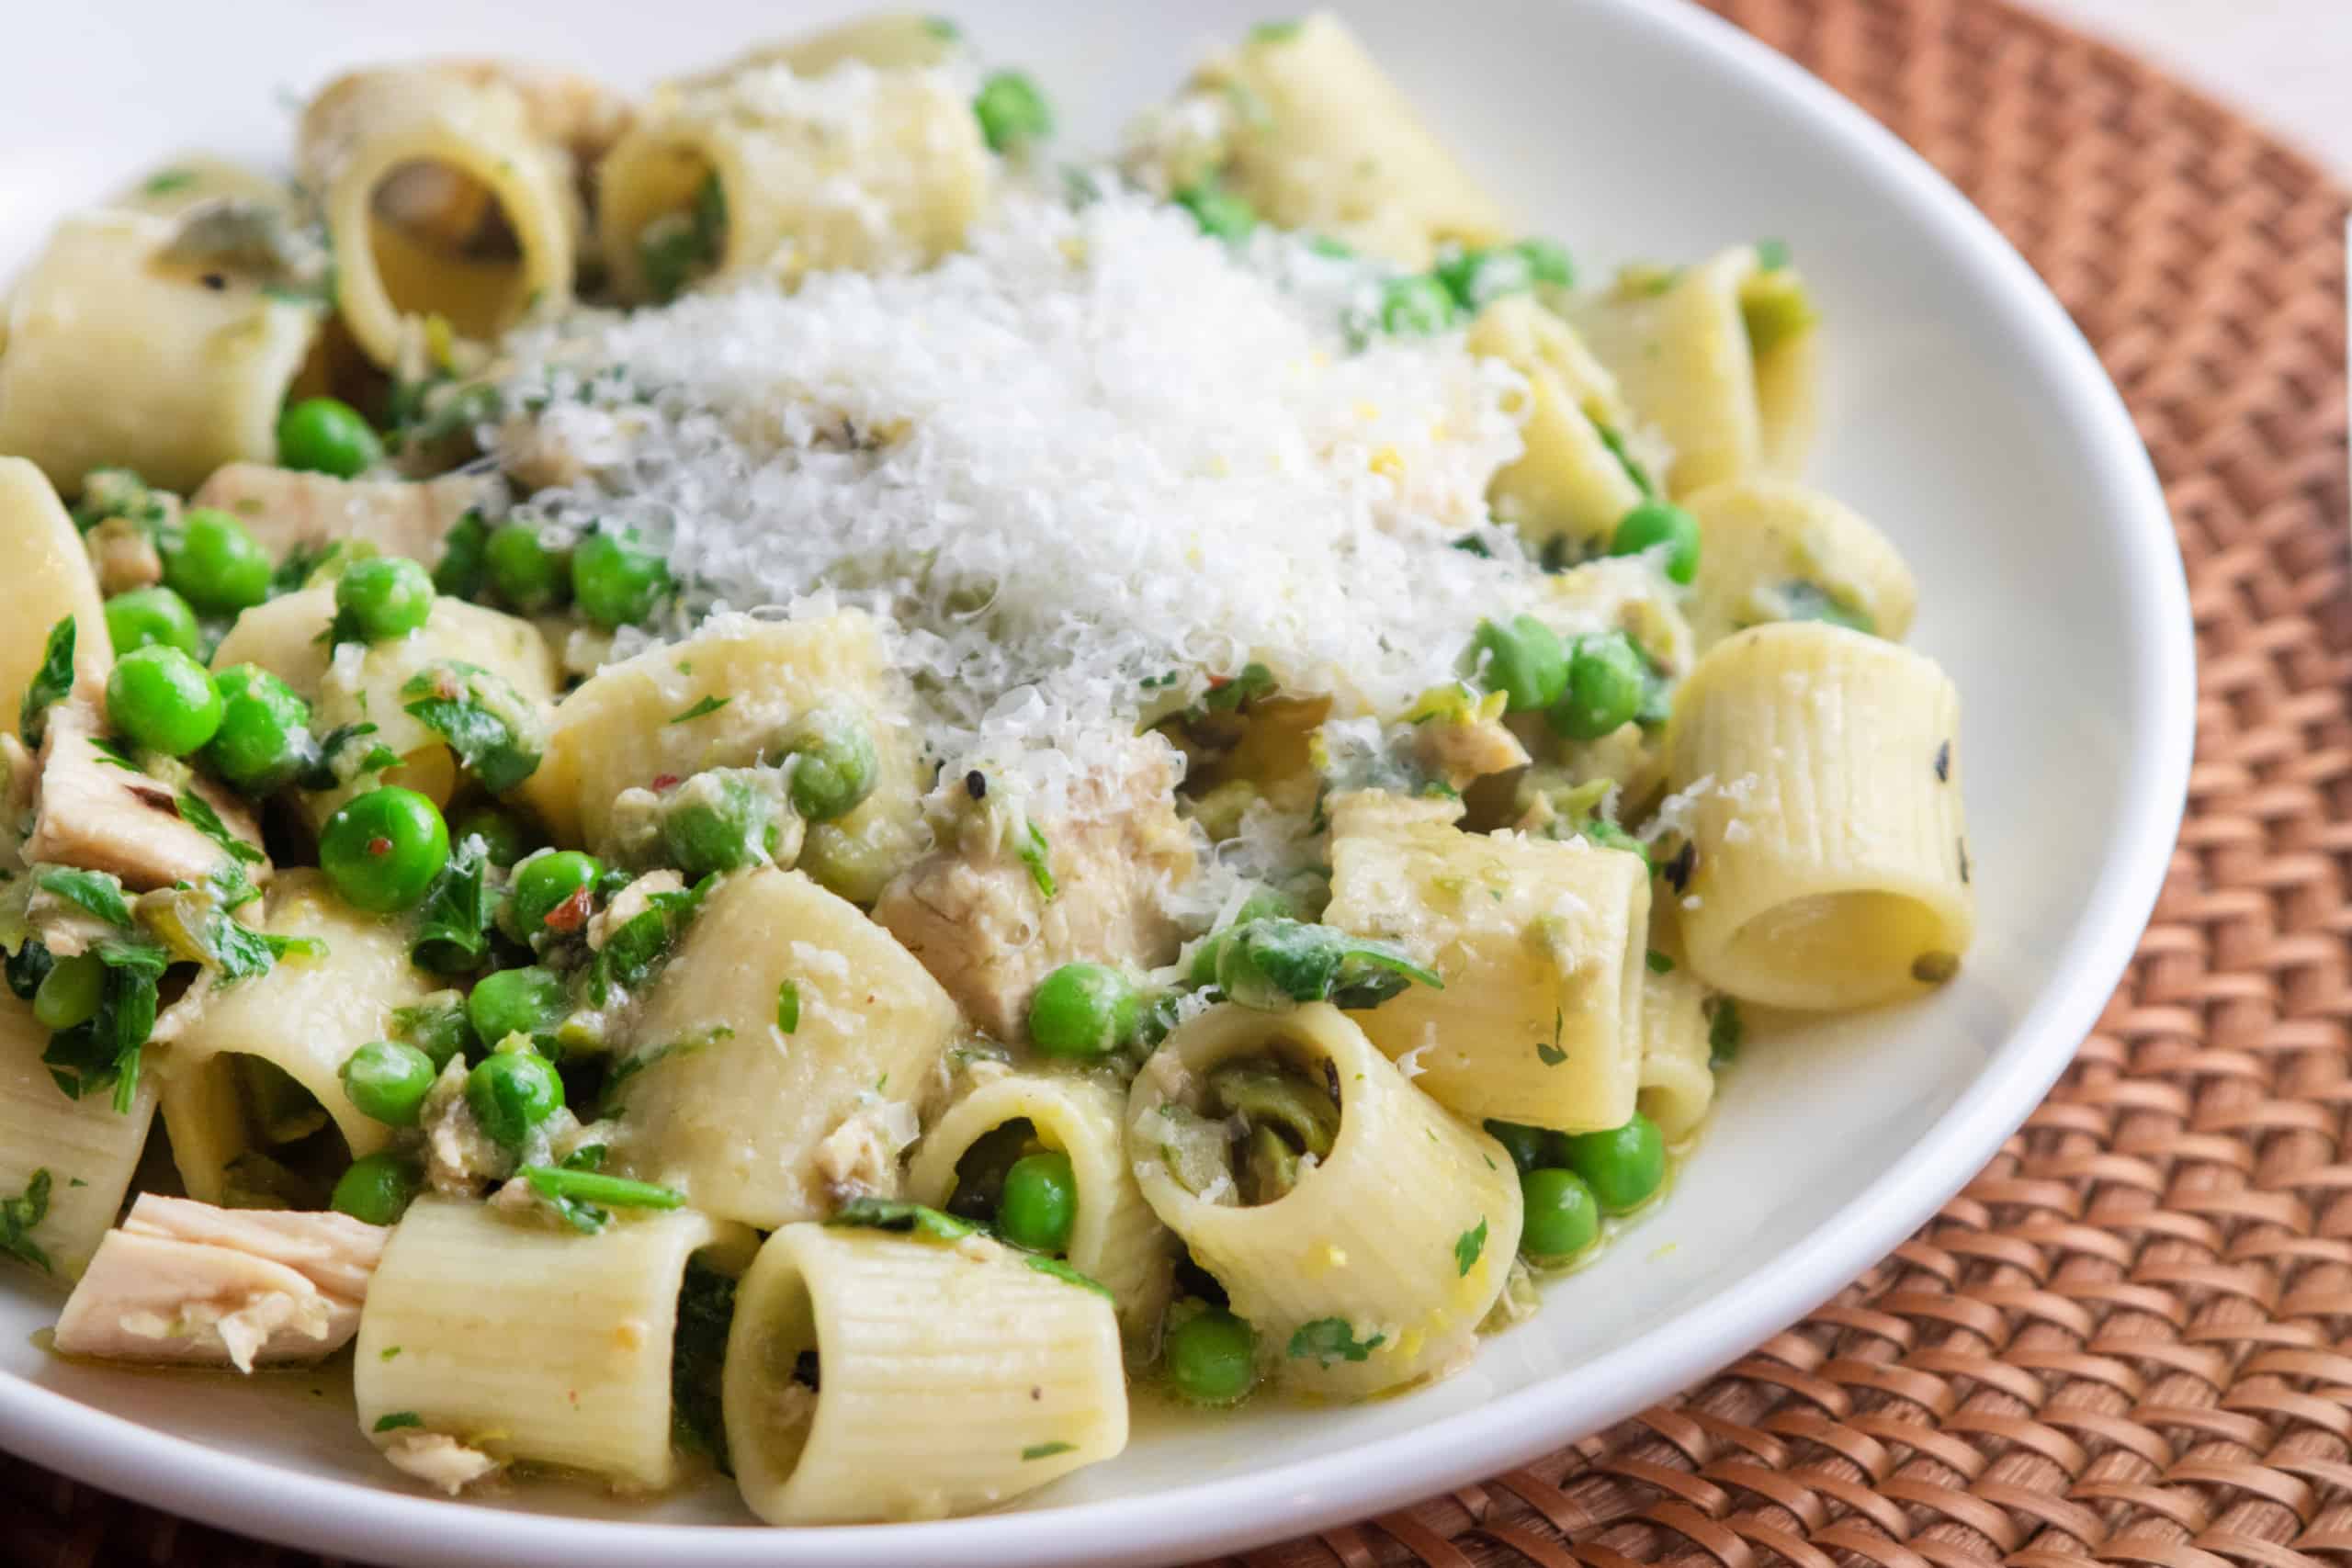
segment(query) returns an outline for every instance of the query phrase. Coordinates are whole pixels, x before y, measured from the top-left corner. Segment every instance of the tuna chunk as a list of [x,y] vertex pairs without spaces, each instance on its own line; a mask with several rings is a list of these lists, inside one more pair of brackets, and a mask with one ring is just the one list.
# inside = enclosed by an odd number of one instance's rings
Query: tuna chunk
[[455,1497],[464,1487],[489,1476],[501,1469],[501,1462],[485,1452],[464,1444],[446,1434],[411,1428],[397,1431],[382,1449],[383,1455],[395,1468]]
[[[1066,809],[1036,822],[1055,890],[1049,898],[1020,851],[1033,844],[1018,822],[1006,830],[975,830],[991,810],[985,795],[971,798],[967,776],[950,775],[933,799],[933,816],[951,819],[939,849],[904,872],[884,890],[873,916],[920,960],[973,1022],[1003,1041],[1025,1040],[1027,1003],[1038,982],[1053,969],[1074,959],[1147,967],[1171,961],[1182,933],[1163,907],[1165,892],[1193,875],[1195,856],[1190,833],[1174,811],[1175,760],[1162,741],[1136,741],[1119,767],[1100,769],[1073,783]],[[957,811],[967,830],[953,830]]]
[[314,551],[343,538],[372,542],[382,554],[407,557],[431,567],[439,561],[447,534],[465,513],[481,501],[492,481],[483,476],[455,474],[426,481],[393,479],[350,479],[242,461],[218,468],[191,500],[190,506],[219,508],[237,515],[273,558],[282,558],[298,547]]
[[55,1332],[55,1347],[61,1353],[114,1359],[230,1366],[249,1373],[256,1364],[320,1359],[340,1348],[356,1334],[367,1288],[390,1232],[338,1213],[226,1210],[187,1200],[141,1194],[120,1226],[107,1233],[64,1308]]
[[[28,863],[50,863],[112,873],[134,892],[205,880],[229,857],[218,843],[180,818],[174,789],[120,764],[98,747],[99,726],[94,707],[77,701],[51,710],[44,735],[34,826],[22,852]],[[230,832],[259,848],[261,833],[251,811],[234,795],[201,779],[191,789],[212,807]],[[266,880],[270,869],[265,861],[250,866],[247,875],[257,884]]]

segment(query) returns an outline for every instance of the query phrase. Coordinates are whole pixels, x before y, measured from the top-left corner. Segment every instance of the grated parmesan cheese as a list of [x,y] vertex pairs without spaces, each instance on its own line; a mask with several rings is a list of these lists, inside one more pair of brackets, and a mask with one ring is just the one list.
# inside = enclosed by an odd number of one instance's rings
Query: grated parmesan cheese
[[[624,318],[591,315],[516,339],[506,406],[540,409],[602,465],[532,497],[522,511],[558,538],[600,521],[635,525],[694,586],[685,615],[729,608],[789,614],[815,594],[876,610],[893,630],[892,656],[914,678],[929,755],[943,762],[1130,733],[1148,699],[1160,705],[1260,660],[1287,687],[1337,693],[1341,714],[1392,714],[1452,671],[1478,617],[1525,608],[1542,588],[1513,541],[1487,527],[1486,485],[1521,448],[1508,400],[1522,383],[1505,365],[1469,355],[1460,335],[1374,339],[1356,352],[1340,300],[1363,279],[1286,237],[1263,233],[1241,253],[1198,233],[1186,214],[1116,190],[1081,208],[1014,190],[961,253],[922,274],[817,274],[788,296],[765,286],[694,297]],[[1498,554],[1491,560],[1452,547],[1474,527]]]

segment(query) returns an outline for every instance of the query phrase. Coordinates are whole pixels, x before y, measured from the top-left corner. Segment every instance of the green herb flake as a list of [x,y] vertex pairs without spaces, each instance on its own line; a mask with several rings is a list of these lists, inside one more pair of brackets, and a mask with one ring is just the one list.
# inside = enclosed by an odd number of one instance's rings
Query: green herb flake
[[1567,1054],[1560,1043],[1564,1034],[1564,1011],[1555,1008],[1554,1036],[1550,1043],[1538,1042],[1536,1048],[1539,1058],[1545,1066],[1555,1066],[1566,1062]]
[[722,1473],[732,1474],[723,1419],[723,1362],[734,1315],[738,1280],[697,1260],[689,1260],[682,1280],[673,1341],[673,1439],[684,1450],[710,1455]]
[[401,687],[405,711],[439,735],[486,790],[496,795],[513,789],[537,770],[543,750],[542,722],[529,705],[502,677],[479,666],[458,660],[439,660],[421,671]]
[[266,858],[262,851],[231,830],[210,805],[192,791],[183,791],[175,802],[181,818],[209,838],[231,856],[232,862],[242,864],[258,864]]
[[112,1085],[114,1111],[126,1115],[135,1102],[143,1046],[153,1028],[158,1004],[158,983],[169,964],[169,955],[162,947],[144,940],[107,938],[93,949],[107,970],[97,1011],[84,1022],[52,1034],[42,1059],[60,1090],[76,1100]]
[[1018,855],[1028,869],[1041,897],[1048,902],[1057,896],[1057,885],[1050,865],[1048,843],[1043,832],[1033,821],[1025,825],[1025,840]]
[[1744,1023],[1736,999],[1727,996],[1714,998],[1710,1006],[1709,1046],[1711,1069],[1719,1069],[1736,1060],[1744,1042]]
[[1021,1457],[1023,1462],[1052,1457],[1059,1454],[1075,1451],[1077,1446],[1069,1442],[1057,1440],[1028,1446],[1022,1450]]
[[379,1361],[388,1363],[397,1359],[401,1353],[402,1348],[397,1345],[384,1348],[379,1354]]
[[1474,1229],[1463,1233],[1454,1243],[1453,1252],[1459,1276],[1465,1278],[1482,1255],[1488,1236],[1488,1223],[1483,1218]]
[[67,696],[73,687],[76,633],[74,619],[70,614],[57,622],[49,632],[41,661],[22,697],[19,711],[19,731],[27,747],[38,749],[43,738],[48,709]]
[[31,1234],[45,1219],[51,1188],[51,1173],[43,1167],[33,1173],[22,1195],[0,1201],[0,1251],[47,1273],[53,1272],[53,1265],[44,1250],[31,1239]]
[[197,182],[198,176],[194,171],[182,168],[171,168],[159,171],[146,178],[141,185],[141,194],[148,197],[160,197],[191,186]]
[[419,1413],[412,1411],[390,1412],[379,1417],[373,1425],[372,1432],[381,1434],[406,1428],[421,1428],[424,1424]]
[[1671,956],[1657,949],[1648,949],[1646,954],[1646,964],[1651,973],[1663,976],[1673,972],[1677,965]]
[[952,1244],[978,1234],[977,1226],[928,1206],[899,1201],[860,1196],[844,1203],[825,1222],[828,1225],[876,1229],[913,1235],[934,1243]]
[[670,718],[667,722],[672,725],[683,724],[717,712],[728,705],[732,698],[707,695],[695,704]]
[[1060,1259],[1037,1254],[1023,1254],[1023,1262],[1032,1269],[1074,1286],[1092,1292],[1108,1300],[1114,1299],[1109,1288]]
[[428,893],[412,946],[412,960],[420,967],[437,974],[457,974],[480,968],[489,951],[489,936],[497,903],[487,875],[487,849],[477,838],[462,840]]
[[130,909],[123,897],[121,882],[110,874],[70,868],[56,868],[42,873],[36,881],[39,888],[77,907],[96,919],[117,928],[130,930],[132,922]]
[[797,1032],[800,1015],[800,998],[797,982],[787,978],[779,985],[776,1016],[776,1027],[784,1033],[788,1035]]
[[571,1227],[587,1235],[601,1231],[609,1219],[608,1208],[619,1207],[673,1211],[683,1205],[684,1196],[673,1189],[602,1173],[594,1168],[603,1162],[602,1145],[576,1152],[560,1167],[525,1165],[517,1171],[537,1195],[550,1204]]
[[1327,1317],[1305,1323],[1295,1330],[1289,1342],[1286,1354],[1293,1359],[1313,1358],[1326,1370],[1339,1360],[1359,1363],[1368,1360],[1372,1351],[1385,1342],[1385,1333],[1374,1333],[1368,1340],[1357,1341],[1351,1325],[1343,1318]]

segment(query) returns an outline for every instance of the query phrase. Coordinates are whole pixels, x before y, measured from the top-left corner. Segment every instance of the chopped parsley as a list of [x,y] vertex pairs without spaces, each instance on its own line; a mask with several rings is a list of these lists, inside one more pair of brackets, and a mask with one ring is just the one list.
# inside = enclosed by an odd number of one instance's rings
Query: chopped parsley
[[797,1032],[800,1014],[800,998],[797,982],[787,978],[779,985],[776,1016],[776,1026],[780,1032],[788,1035]]
[[601,1231],[610,1219],[609,1210],[616,1207],[665,1210],[681,1208],[684,1198],[673,1188],[601,1173],[605,1145],[592,1144],[575,1151],[559,1167],[525,1165],[517,1171],[537,1195],[550,1204],[573,1229],[591,1235]]
[[673,1338],[672,1376],[673,1439],[683,1450],[709,1455],[722,1472],[731,1474],[722,1407],[722,1367],[736,1305],[737,1280],[697,1260],[689,1260],[682,1280]]
[[58,621],[49,632],[41,661],[22,697],[19,711],[19,732],[28,748],[38,748],[43,739],[48,710],[69,694],[73,685],[76,632],[74,619],[70,614]]
[[55,868],[44,872],[36,879],[38,887],[77,907],[100,920],[119,929],[127,930],[132,925],[130,908],[124,900],[120,880],[110,874],[70,868]]
[[421,1416],[414,1411],[400,1411],[386,1414],[377,1419],[372,1427],[373,1433],[381,1434],[406,1428],[421,1428],[424,1425]]
[[980,1233],[975,1225],[933,1208],[908,1201],[860,1196],[844,1203],[824,1223],[832,1226],[868,1228],[910,1235],[936,1243],[952,1244]]
[[476,665],[455,660],[435,661],[410,679],[401,688],[405,711],[439,735],[486,790],[497,795],[515,787],[537,769],[543,749],[542,721],[514,688],[499,675]]
[[1545,1066],[1555,1066],[1564,1064],[1568,1056],[1561,1043],[1564,1034],[1564,1011],[1555,1008],[1554,1033],[1550,1043],[1537,1041],[1536,1051],[1540,1060]]
[[53,1272],[53,1266],[45,1252],[30,1236],[46,1216],[51,1187],[51,1172],[43,1167],[34,1171],[22,1195],[0,1201],[0,1252],[47,1272]]
[[1727,996],[1714,998],[1709,1005],[1710,1069],[1719,1069],[1736,1060],[1744,1042],[1744,1023],[1736,999]]
[[1455,1241],[1453,1251],[1459,1276],[1465,1277],[1482,1256],[1488,1235],[1488,1223],[1483,1217],[1474,1229],[1463,1233]]
[[683,724],[717,712],[728,705],[732,697],[707,695],[695,704],[673,716],[667,722],[671,725]]
[[1021,1457],[1023,1462],[1052,1457],[1059,1454],[1075,1451],[1077,1445],[1065,1441],[1055,1440],[1028,1446],[1022,1450]]
[[1343,1318],[1327,1317],[1302,1324],[1292,1336],[1286,1352],[1291,1359],[1313,1358],[1326,1370],[1337,1361],[1362,1362],[1368,1360],[1372,1351],[1386,1342],[1385,1334],[1375,1333],[1368,1339],[1357,1341],[1351,1325]]
[[1027,868],[1041,897],[1049,901],[1057,895],[1057,885],[1050,865],[1048,843],[1043,832],[1034,822],[1025,824],[1024,842],[1018,853]]
[[153,1028],[158,1004],[158,984],[170,960],[164,949],[142,939],[107,939],[93,949],[107,969],[97,1010],[80,1024],[53,1033],[42,1059],[61,1090],[74,1100],[111,1086],[115,1111],[127,1114],[135,1103],[142,1048]]
[[412,949],[412,959],[420,967],[435,974],[456,974],[478,969],[489,952],[489,932],[495,912],[495,900],[487,877],[487,850],[477,837],[463,839],[428,892]]
[[1646,964],[1651,973],[1660,975],[1671,974],[1677,966],[1671,956],[1657,949],[1648,949],[1646,954]]
[[1037,1254],[1023,1254],[1023,1262],[1032,1269],[1074,1286],[1092,1292],[1107,1299],[1114,1299],[1109,1288],[1060,1259]]

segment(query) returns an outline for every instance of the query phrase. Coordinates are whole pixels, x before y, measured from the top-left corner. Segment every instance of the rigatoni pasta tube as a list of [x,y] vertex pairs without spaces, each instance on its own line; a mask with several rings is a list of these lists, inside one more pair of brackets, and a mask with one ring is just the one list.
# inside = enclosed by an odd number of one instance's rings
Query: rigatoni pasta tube
[[[1787,268],[1766,269],[1753,246],[1738,246],[1667,276],[1628,284],[1589,298],[1573,310],[1573,319],[1594,354],[1615,376],[1625,400],[1644,420],[1658,426],[1677,455],[1666,482],[1677,497],[1716,482],[1757,473],[1794,478],[1811,444],[1815,328],[1799,281]],[[1746,306],[1758,298],[1776,303],[1770,333],[1752,328]]]
[[1704,543],[1690,604],[1692,628],[1703,649],[1748,626],[1781,620],[1824,617],[1900,642],[1910,629],[1917,600],[1917,581],[1890,540],[1857,513],[1822,492],[1781,480],[1756,478],[1713,484],[1685,498],[1683,503],[1699,523]]
[[[956,248],[990,194],[991,164],[962,84],[940,70],[877,70],[852,62],[814,81],[780,65],[738,71],[707,85],[662,90],[600,168],[599,240],[618,294],[640,301],[699,278],[764,275],[790,284],[810,271],[925,264]],[[679,231],[694,247],[691,274],[665,279],[648,267],[645,254],[663,227],[696,220],[702,228]]]
[[1871,636],[1817,622],[1762,626],[1736,634],[1704,655],[1678,694],[1668,742],[1669,786],[1686,797],[1692,864],[1679,908],[1689,965],[1701,980],[1740,998],[1792,1009],[1856,1009],[1918,993],[1949,977],[1973,937],[1973,904],[1962,809],[1957,689],[1931,660]]
[[29,1004],[0,991],[0,1199],[22,1198],[41,1171],[49,1177],[46,1212],[23,1237],[47,1257],[51,1276],[62,1286],[81,1274],[119,1211],[146,1142],[156,1105],[156,1073],[142,1072],[130,1111],[119,1114],[107,1092],[74,1100],[62,1092],[41,1060],[51,1033],[34,1018]]
[[[1521,1232],[1522,1208],[1514,1166],[1500,1145],[1419,1091],[1375,1048],[1357,1021],[1325,1002],[1272,1014],[1223,1002],[1177,1028],[1146,1065],[1131,1090],[1126,1147],[1146,1201],[1227,1292],[1233,1311],[1252,1325],[1270,1376],[1287,1390],[1343,1398],[1368,1396],[1446,1370],[1471,1348],[1478,1325],[1502,1288]],[[1221,1064],[1266,1055],[1315,1083],[1335,1086],[1340,1122],[1327,1157],[1301,1163],[1295,1186],[1271,1202],[1238,1204],[1229,1182],[1197,1193],[1178,1178],[1180,1127],[1202,1113],[1204,1080]]]
[[[616,1145],[617,1170],[679,1188],[705,1211],[766,1228],[828,1212],[830,1186],[895,1182],[897,1147],[913,1139],[915,1110],[958,1022],[956,1007],[937,983],[888,932],[802,874],[764,866],[735,874],[710,893],[647,996],[634,1032],[640,1048],[617,1065],[611,1096],[628,1132]],[[839,1145],[828,1145],[848,1122],[864,1118]]]
[[749,1230],[686,1210],[655,1213],[616,1213],[601,1232],[581,1235],[542,1214],[507,1213],[494,1206],[427,1196],[412,1204],[394,1229],[368,1288],[353,1367],[359,1427],[380,1446],[400,1443],[404,1430],[444,1434],[503,1461],[526,1461],[594,1474],[632,1488],[657,1489],[672,1484],[678,1469],[673,1440],[673,1357],[681,1285],[689,1259],[707,1250],[726,1272],[749,1262],[756,1240]]
[[[112,664],[112,651],[98,586],[81,536],[50,481],[33,463],[19,457],[0,457],[0,581],[8,583],[9,613],[0,624],[0,692],[23,693],[41,666],[51,629],[69,615],[75,622],[74,664],[77,682],[94,688]],[[0,733],[16,734],[19,729],[20,704],[0,703]]]
[[1170,1296],[1174,1247],[1172,1239],[1138,1189],[1125,1149],[1125,1098],[1102,1080],[1070,1075],[1015,1073],[978,1082],[944,1111],[924,1135],[909,1169],[909,1195],[918,1201],[944,1209],[957,1190],[957,1164],[983,1136],[1013,1122],[1027,1122],[1041,1144],[1069,1157],[1077,1190],[1077,1206],[1066,1255],[1072,1266],[1109,1289],[1117,1305],[1123,1332],[1131,1347],[1149,1346]]
[[1294,24],[1257,30],[1237,51],[1203,68],[1200,85],[1239,101],[1224,179],[1264,217],[1283,227],[1318,231],[1410,269],[1427,266],[1442,242],[1484,246],[1507,237],[1507,221],[1499,207],[1428,129],[1414,107],[1344,24],[1329,12],[1317,12]]
[[1524,294],[1494,300],[1479,313],[1466,342],[1472,353],[1504,360],[1529,380],[1519,412],[1523,452],[1491,479],[1487,496],[1498,518],[1512,524],[1531,546],[1539,547],[1557,537],[1574,543],[1581,553],[1608,537],[1623,515],[1645,498],[1626,466],[1608,446],[1602,430],[1621,431],[1631,419],[1612,378],[1565,321]]
[[392,1010],[417,1000],[433,988],[433,981],[410,963],[408,933],[400,923],[356,911],[339,898],[315,870],[282,872],[269,888],[264,930],[324,943],[323,953],[281,957],[267,973],[217,989],[208,969],[158,1021],[155,1039],[164,1043],[162,1111],[187,1195],[208,1203],[229,1202],[231,1190],[254,1179],[240,1168],[241,1156],[269,1155],[268,1107],[255,1106],[250,1084],[241,1079],[238,1057],[256,1057],[317,1101],[356,1158],[383,1146],[390,1130],[352,1105],[339,1076],[344,1061],[358,1045],[390,1035]]
[[772,1525],[935,1518],[992,1506],[1123,1450],[1129,1422],[1118,1327],[1108,1295],[1039,1258],[975,1235],[956,1242],[803,1222],[771,1235],[741,1285],[724,1367],[724,1413],[738,1483],[751,1509]]
[[1707,1113],[1715,1093],[1705,988],[1679,967],[1666,974],[1645,973],[1643,978],[1642,1047],[1637,1109],[1652,1121],[1668,1145],[1679,1142],[1696,1131]]
[[1580,1134],[1623,1125],[1635,1109],[1641,1052],[1641,996],[1650,897],[1648,870],[1637,855],[1585,842],[1469,833],[1396,807],[1389,795],[1365,791],[1340,797],[1331,807],[1333,896],[1325,919],[1345,931],[1401,943],[1440,972],[1444,988],[1417,987],[1356,1017],[1369,1037],[1390,1059],[1412,1058],[1416,1086],[1468,1121],[1494,1118]]
[[677,81],[679,88],[707,87],[744,72],[781,65],[802,76],[820,76],[845,62],[856,62],[879,70],[931,67],[947,60],[958,51],[958,34],[954,25],[938,17],[911,13],[887,13],[858,18],[812,33],[756,46],[723,66]]
[[[546,755],[522,793],[558,840],[605,848],[621,791],[710,769],[780,760],[779,739],[795,720],[828,705],[854,707],[869,727],[876,759],[873,793],[842,818],[810,825],[797,863],[827,887],[855,902],[871,903],[889,878],[922,850],[916,737],[899,682],[885,660],[876,623],[861,611],[845,611],[830,616],[778,623],[740,615],[712,617],[693,637],[605,667],[563,699],[555,711]],[[705,710],[689,722],[672,721],[698,708]]]
[[438,316],[459,339],[486,344],[534,310],[560,310],[571,298],[576,231],[582,220],[566,152],[537,125],[525,94],[492,73],[435,63],[362,71],[336,79],[313,98],[301,118],[299,161],[305,181],[321,194],[338,266],[338,306],[354,340],[379,366],[393,367],[399,359],[404,321]]
[[0,367],[0,452],[30,459],[65,493],[77,493],[88,471],[109,464],[134,468],[151,485],[190,491],[216,467],[237,459],[274,460],[279,407],[311,348],[322,317],[317,305],[277,295],[226,265],[174,261],[169,254],[183,223],[149,213],[112,210],[78,215],[61,223],[8,303]]

